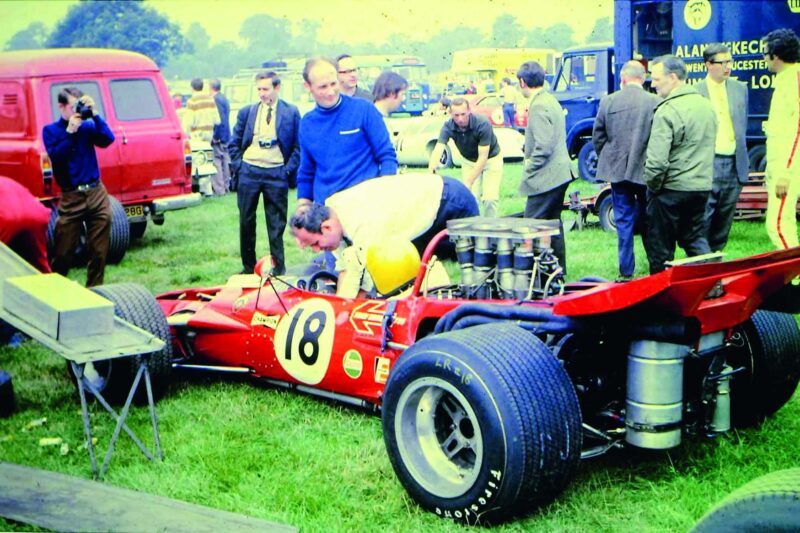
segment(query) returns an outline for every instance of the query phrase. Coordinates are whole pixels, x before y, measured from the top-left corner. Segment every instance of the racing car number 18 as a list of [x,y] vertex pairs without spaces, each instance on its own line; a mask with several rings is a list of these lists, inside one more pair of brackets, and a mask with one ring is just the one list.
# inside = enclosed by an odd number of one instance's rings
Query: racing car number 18
[[290,310],[279,322],[274,339],[275,354],[279,363],[288,374],[300,382],[310,385],[318,384],[325,377],[331,358],[335,325],[333,309],[329,301],[319,298],[313,298],[301,302]]

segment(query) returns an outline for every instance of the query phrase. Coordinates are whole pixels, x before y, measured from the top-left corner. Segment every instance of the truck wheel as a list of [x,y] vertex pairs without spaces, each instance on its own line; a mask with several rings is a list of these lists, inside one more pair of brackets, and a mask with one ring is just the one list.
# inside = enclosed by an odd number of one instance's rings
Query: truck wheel
[[130,239],[133,240],[141,238],[145,232],[147,225],[147,220],[137,222],[130,222]]
[[[169,327],[163,312],[153,296],[142,286],[130,283],[95,286],[91,290],[115,303],[115,315],[132,324],[151,333],[166,343],[165,349],[150,355],[148,368],[150,373],[154,399],[160,398],[166,390],[171,372],[172,348]],[[141,356],[131,356],[105,360],[87,364],[83,373],[110,404],[124,404],[139,367]],[[141,381],[134,399],[137,404],[147,403],[146,389]]]
[[597,179],[597,155],[594,149],[592,142],[588,140],[581,148],[578,154],[578,170],[581,178],[591,183],[598,183],[602,181]]
[[749,172],[763,172],[766,167],[766,145],[760,144],[752,147],[748,150],[749,166]]
[[612,198],[610,194],[606,194],[601,200],[597,209],[601,228],[605,231],[615,233],[617,229],[614,215]]
[[758,424],[782,407],[791,397],[796,389],[800,378],[800,331],[793,315],[784,313],[760,310],[755,312],[748,321],[737,327],[731,340],[733,347],[727,363],[735,369],[743,366],[745,370],[734,375],[731,385],[731,415],[733,424],[740,427]]
[[582,436],[580,407],[571,381],[559,362],[544,344],[528,332],[510,324],[488,324],[424,338],[407,350],[392,368],[383,399],[382,420],[385,445],[395,472],[403,486],[420,506],[442,517],[469,524],[483,524],[501,522],[549,501],[562,491],[574,475],[580,458]]
[[800,531],[800,468],[793,468],[774,472],[758,478],[746,484],[729,495],[703,517],[695,526],[691,533],[719,533],[733,531]]
[[109,196],[112,214],[109,248],[107,258],[107,264],[119,264],[123,258],[129,246],[130,240],[130,226],[123,206],[115,197]]

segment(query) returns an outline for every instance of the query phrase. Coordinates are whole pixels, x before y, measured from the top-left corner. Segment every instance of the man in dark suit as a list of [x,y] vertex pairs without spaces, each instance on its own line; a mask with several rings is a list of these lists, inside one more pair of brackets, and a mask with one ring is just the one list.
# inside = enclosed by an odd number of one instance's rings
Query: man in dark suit
[[259,196],[263,196],[272,265],[271,276],[285,273],[283,235],[287,220],[289,182],[297,171],[300,155],[298,136],[300,114],[296,107],[279,99],[280,79],[275,72],[262,72],[257,75],[255,80],[260,99],[259,103],[244,107],[239,111],[229,146],[232,170],[238,177],[237,197],[240,216],[240,249],[244,273],[253,273],[256,261],[255,247],[256,241],[256,228],[255,219]]
[[706,208],[706,218],[708,222],[708,240],[711,251],[722,251],[726,245],[735,212],[735,208],[742,186],[748,181],[749,161],[746,140],[748,105],[748,89],[746,84],[730,78],[732,67],[732,58],[729,48],[723,44],[715,43],[707,46],[703,53],[707,74],[706,78],[696,85],[696,90],[711,101],[717,120],[717,129],[712,190]]
[[566,143],[565,117],[561,104],[544,88],[545,72],[539,63],[531,61],[522,64],[517,72],[522,94],[530,100],[525,136],[523,170],[523,174],[519,192],[528,197],[524,213],[525,218],[554,219],[559,221],[559,235],[552,237],[551,247],[566,275],[566,253],[561,215],[565,192],[572,177]]
[[209,83],[210,90],[220,116],[220,123],[214,126],[213,134],[211,142],[213,152],[214,162],[217,172],[212,181],[212,187],[215,195],[223,195],[228,191],[230,184],[230,157],[227,146],[230,141],[230,123],[229,125],[230,106],[229,102],[225,95],[221,92],[221,82],[217,79],[212,79]]
[[644,90],[645,68],[639,61],[632,60],[625,63],[620,72],[621,90],[604,97],[601,101],[593,130],[592,141],[598,156],[597,176],[611,183],[613,208],[617,231],[620,281],[631,279],[635,269],[634,234],[638,231],[646,239],[646,220],[645,213],[647,188],[643,181],[644,155],[650,133],[654,111],[660,100],[657,96]]

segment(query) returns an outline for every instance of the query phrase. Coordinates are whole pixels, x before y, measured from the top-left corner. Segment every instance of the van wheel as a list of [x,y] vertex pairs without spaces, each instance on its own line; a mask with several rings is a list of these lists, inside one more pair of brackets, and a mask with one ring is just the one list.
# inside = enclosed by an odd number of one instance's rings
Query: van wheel
[[109,200],[111,207],[112,215],[109,248],[107,258],[107,264],[117,264],[121,262],[129,246],[130,238],[130,226],[123,205],[114,197],[109,195]]
[[775,472],[759,477],[731,493],[701,519],[692,530],[692,533],[718,533],[734,531],[797,531],[800,527],[800,467]]
[[137,222],[130,222],[130,239],[133,240],[140,239],[143,235],[147,227],[147,220]]
[[[165,316],[154,297],[142,286],[131,283],[124,283],[92,287],[92,291],[115,303],[115,316],[149,332],[164,341],[166,345],[164,349],[150,355],[148,368],[155,401],[165,393],[170,378],[172,367],[172,348],[170,331]],[[141,362],[141,356],[131,356],[97,361],[86,365],[84,375],[103,396],[106,400],[113,404],[124,404]],[[133,399],[139,405],[147,403],[146,389],[141,383]],[[75,377],[70,370],[73,381]]]
[[739,427],[751,426],[757,424],[780,409],[792,396],[800,380],[800,331],[793,315],[785,313],[759,310],[754,313],[749,320],[736,328],[731,339],[732,350],[727,363],[735,369],[743,367],[744,371],[734,375],[731,385],[731,414],[733,425]]
[[766,145],[760,144],[752,147],[748,150],[749,168],[749,172],[763,172],[766,167]]
[[423,338],[407,350],[391,370],[383,398],[382,421],[385,445],[395,473],[412,498],[422,507],[442,517],[469,524],[491,524],[511,519],[551,500],[563,490],[575,474],[579,462],[582,438],[580,409],[575,391],[565,370],[549,349],[532,334],[510,324],[487,324]]

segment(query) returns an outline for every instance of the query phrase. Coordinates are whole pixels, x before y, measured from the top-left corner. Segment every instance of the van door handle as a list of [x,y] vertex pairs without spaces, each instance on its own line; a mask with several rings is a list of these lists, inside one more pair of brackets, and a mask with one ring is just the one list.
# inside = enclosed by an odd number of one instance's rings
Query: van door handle
[[180,133],[175,133],[170,135],[170,138],[175,139],[181,140],[182,134]]

